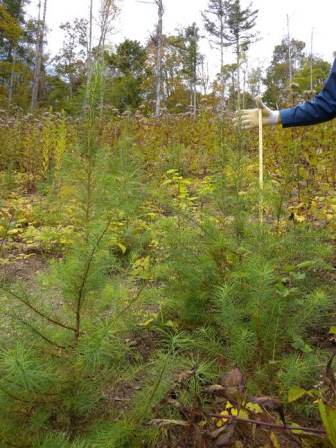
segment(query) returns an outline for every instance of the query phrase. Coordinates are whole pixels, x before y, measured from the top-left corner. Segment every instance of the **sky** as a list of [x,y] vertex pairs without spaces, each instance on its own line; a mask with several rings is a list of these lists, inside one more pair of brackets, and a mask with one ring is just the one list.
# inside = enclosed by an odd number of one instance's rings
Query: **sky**
[[[307,42],[307,52],[310,52],[312,28],[313,30],[313,52],[331,62],[336,45],[336,28],[335,24],[336,10],[336,0],[321,0],[317,2],[312,0],[253,0],[253,7],[259,11],[256,29],[259,33],[259,41],[251,46],[249,53],[250,66],[267,66],[271,59],[273,49],[287,33],[287,13],[289,17],[291,37]],[[154,29],[157,16],[157,10],[155,5],[151,4],[151,0],[118,0],[122,9],[116,24],[116,31],[109,39],[111,45],[115,45],[127,38],[137,40],[144,43]],[[62,33],[59,29],[60,24],[75,18],[88,17],[89,0],[48,0],[47,24],[49,28],[48,39],[48,49],[51,54],[55,54],[62,44]],[[201,27],[201,34],[206,35],[203,29],[201,11],[207,8],[208,0],[164,0],[165,7],[164,26],[164,33],[173,33],[179,27],[189,25],[195,22]],[[219,71],[219,52],[210,46],[207,39],[203,39],[201,44],[202,52],[207,56],[211,77]],[[32,0],[28,11],[32,16],[36,16],[38,0]],[[225,63],[233,63],[233,57],[228,50],[225,56]],[[247,5],[250,1],[242,0],[242,5]],[[98,9],[100,0],[94,0]]]

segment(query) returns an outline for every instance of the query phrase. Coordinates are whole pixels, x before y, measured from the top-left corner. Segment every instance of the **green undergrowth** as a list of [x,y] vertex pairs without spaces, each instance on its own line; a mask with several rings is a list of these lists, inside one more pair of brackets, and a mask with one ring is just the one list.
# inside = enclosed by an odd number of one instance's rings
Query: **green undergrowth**
[[[90,104],[67,148],[58,148],[63,159],[50,159],[50,173],[38,182],[34,179],[35,192],[24,190],[28,180],[9,171],[0,181],[5,185],[1,194],[0,250],[2,258],[10,261],[11,251],[30,250],[34,257],[45,256],[49,260],[41,274],[30,274],[29,282],[19,279],[6,266],[1,270],[0,299],[3,315],[0,331],[0,447],[43,448],[159,448],[181,443],[193,447],[195,433],[202,441],[210,413],[219,411],[217,401],[206,393],[207,386],[218,383],[224,372],[237,367],[246,379],[246,395],[271,395],[279,398],[288,414],[319,425],[316,407],[308,393],[303,402],[293,403],[288,399],[293,388],[311,392],[317,383],[329,356],[326,340],[335,314],[335,295],[332,234],[329,226],[319,226],[302,215],[303,206],[287,209],[298,192],[292,186],[297,180],[289,176],[283,184],[274,172],[266,175],[264,195],[258,189],[256,159],[249,147],[249,140],[234,134],[218,138],[222,123],[214,125],[210,150],[200,148],[212,162],[210,173],[202,164],[202,174],[195,176],[196,160],[188,162],[186,145],[168,142],[173,151],[164,157],[147,158],[157,143],[148,129],[148,140],[137,141],[138,128],[129,121],[120,125],[118,139],[112,143],[102,137],[110,131],[102,123],[97,103],[101,72],[97,66],[90,89]],[[195,432],[157,425],[155,420],[186,421],[191,416]],[[61,117],[54,131],[64,135],[65,119]],[[259,223],[260,203],[264,219]],[[297,164],[295,153],[289,164]]]

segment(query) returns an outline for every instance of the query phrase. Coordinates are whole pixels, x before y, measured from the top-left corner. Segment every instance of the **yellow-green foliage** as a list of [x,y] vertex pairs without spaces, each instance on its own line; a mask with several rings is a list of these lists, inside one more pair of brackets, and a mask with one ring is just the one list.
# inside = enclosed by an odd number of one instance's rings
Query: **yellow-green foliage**
[[[175,385],[171,373],[177,365],[179,352],[189,353],[185,361],[193,373],[197,366],[208,362],[220,371],[233,363],[245,370],[249,378],[248,390],[278,395],[291,403],[310,397],[308,393],[316,382],[326,355],[311,335],[316,329],[326,337],[332,317],[333,298],[331,239],[335,238],[336,227],[334,125],[330,123],[314,129],[289,131],[265,129],[265,155],[264,228],[258,224],[258,179],[257,134],[254,130],[238,136],[229,119],[221,120],[205,107],[196,119],[189,115],[164,115],[161,120],[138,115],[106,116],[92,103],[79,120],[50,112],[37,116],[1,116],[0,128],[0,272],[10,276],[2,287],[0,297],[6,317],[0,332],[9,348],[0,352],[0,367],[5,389],[25,403],[14,399],[8,406],[6,392],[0,389],[0,398],[7,415],[0,424],[0,437],[23,448],[26,440],[38,446],[70,446],[68,440],[78,437],[79,443],[88,433],[103,446],[110,439],[118,447],[167,446],[164,431],[147,430],[147,419],[159,414],[163,418],[181,418],[171,406],[158,406]],[[42,257],[52,259],[51,268],[36,282],[32,274],[28,290],[12,281],[10,274],[23,263],[29,266]],[[129,378],[142,384],[121,418],[112,397],[118,397],[119,388],[128,387]],[[190,407],[200,402],[195,395],[205,380],[201,375],[192,391],[181,390],[181,400]],[[24,385],[15,376],[15,383],[6,383],[17,362],[21,362],[30,384]],[[15,440],[15,424],[25,428],[26,434]],[[147,350],[134,349],[134,335],[136,343]]]

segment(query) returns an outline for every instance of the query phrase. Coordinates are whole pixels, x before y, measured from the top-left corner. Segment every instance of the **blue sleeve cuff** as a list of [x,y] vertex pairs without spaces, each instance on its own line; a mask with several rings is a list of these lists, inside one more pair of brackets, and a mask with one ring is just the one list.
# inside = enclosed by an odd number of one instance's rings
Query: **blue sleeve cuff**
[[322,90],[312,101],[308,101],[295,107],[281,110],[280,113],[283,128],[295,126],[304,126],[316,124],[328,121],[336,117],[336,59],[334,60],[331,72]]
[[292,126],[295,121],[295,116],[293,108],[286,108],[288,109],[284,109],[280,110],[281,123],[283,128],[289,127]]

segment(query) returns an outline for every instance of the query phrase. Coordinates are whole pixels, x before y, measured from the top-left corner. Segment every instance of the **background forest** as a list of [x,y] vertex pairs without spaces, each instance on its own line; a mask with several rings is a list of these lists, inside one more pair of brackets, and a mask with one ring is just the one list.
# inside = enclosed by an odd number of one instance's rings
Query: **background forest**
[[[158,12],[157,26],[145,45],[128,39],[116,46],[108,45],[122,2],[102,0],[98,18],[93,16],[93,1],[87,18],[63,24],[64,40],[57,54],[49,57],[46,51],[48,0],[40,1],[36,19],[28,18],[25,0],[0,0],[0,298],[2,314],[0,325],[0,447],[37,448],[109,448],[336,447],[336,382],[333,367],[336,340],[335,309],[336,168],[335,121],[312,128],[286,130],[276,127],[264,130],[264,189],[261,193],[258,182],[257,132],[232,127],[233,111],[254,106],[254,97],[262,93],[267,104],[280,109],[315,96],[330,72],[330,63],[305,50],[306,44],[288,35],[274,48],[272,61],[266,70],[248,67],[249,52],[257,38],[258,11],[251,5],[245,9],[238,0],[209,0],[202,24],[190,23],[172,35],[164,35],[165,1],[155,0],[152,5]],[[216,79],[209,78],[206,56],[200,52],[200,39],[209,38],[220,55]],[[228,50],[235,55],[235,64],[224,64]],[[93,22],[98,23],[98,35],[95,39]]]

